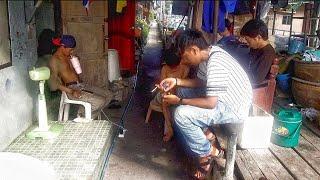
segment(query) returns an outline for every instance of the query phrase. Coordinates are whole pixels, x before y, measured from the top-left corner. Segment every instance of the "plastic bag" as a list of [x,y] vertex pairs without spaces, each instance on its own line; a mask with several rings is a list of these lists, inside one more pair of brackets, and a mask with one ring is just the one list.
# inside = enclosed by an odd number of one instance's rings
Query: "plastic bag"
[[320,118],[320,112],[317,110],[313,108],[303,108],[305,109],[301,109],[301,112],[303,119],[307,119],[311,121],[318,120],[316,119]]
[[320,61],[320,51],[314,51],[306,50],[304,54],[303,53],[304,61]]

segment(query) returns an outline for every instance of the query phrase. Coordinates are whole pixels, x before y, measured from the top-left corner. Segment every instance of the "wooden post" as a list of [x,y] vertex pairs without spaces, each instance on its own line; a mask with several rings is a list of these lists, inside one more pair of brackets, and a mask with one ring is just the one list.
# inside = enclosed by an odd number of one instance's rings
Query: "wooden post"
[[237,133],[233,133],[229,136],[227,144],[226,165],[225,170],[225,175],[223,179],[228,180],[229,180],[233,179],[234,169],[235,158],[236,152],[237,137]]
[[291,17],[290,22],[291,20],[290,25],[290,29],[289,36],[288,47],[290,47],[290,42],[291,44],[290,40],[291,42],[292,31],[292,27],[293,23],[292,25],[293,21],[293,14],[294,10],[292,9],[291,13]]
[[61,1],[59,0],[53,0],[52,3],[53,1],[54,9],[54,17],[55,27],[55,31],[59,36],[63,34],[63,27],[61,13]]
[[217,43],[217,38],[218,26],[218,22],[219,6],[220,0],[215,0],[214,2],[214,6],[213,21],[214,21],[213,26],[213,44],[216,45]]
[[274,7],[273,5],[273,14],[274,12],[273,20],[272,33],[273,36],[275,34],[275,30],[274,27],[275,29],[276,15],[276,11]]

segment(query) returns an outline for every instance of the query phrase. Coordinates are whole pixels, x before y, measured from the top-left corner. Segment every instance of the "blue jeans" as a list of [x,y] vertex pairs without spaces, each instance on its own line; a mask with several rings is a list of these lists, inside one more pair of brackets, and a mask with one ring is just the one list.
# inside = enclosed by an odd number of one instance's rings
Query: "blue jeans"
[[[198,156],[205,156],[210,154],[210,150],[211,146],[210,142],[207,140],[205,135],[202,130],[204,128],[215,124],[236,123],[240,122],[239,118],[232,112],[230,108],[226,106],[222,101],[218,101],[214,109],[208,109],[187,105],[182,105],[176,106],[173,110],[173,115],[175,123],[182,135],[182,136],[192,152],[193,153]],[[184,98],[190,98],[205,97],[206,93],[205,88],[177,88],[177,96]]]

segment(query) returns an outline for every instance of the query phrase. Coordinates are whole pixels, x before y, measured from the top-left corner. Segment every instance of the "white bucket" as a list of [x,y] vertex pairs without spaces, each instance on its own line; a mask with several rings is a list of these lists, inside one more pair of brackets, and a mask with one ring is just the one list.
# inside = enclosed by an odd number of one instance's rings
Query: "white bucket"
[[253,109],[251,114],[249,116],[244,122],[242,132],[241,132],[239,137],[238,142],[241,148],[249,149],[250,148],[267,148],[269,147],[272,129],[274,119],[272,115],[269,114],[260,108],[255,105],[253,105]]
[[109,82],[113,82],[112,81],[121,79],[120,75],[119,58],[117,50],[113,49],[108,49],[108,78]]

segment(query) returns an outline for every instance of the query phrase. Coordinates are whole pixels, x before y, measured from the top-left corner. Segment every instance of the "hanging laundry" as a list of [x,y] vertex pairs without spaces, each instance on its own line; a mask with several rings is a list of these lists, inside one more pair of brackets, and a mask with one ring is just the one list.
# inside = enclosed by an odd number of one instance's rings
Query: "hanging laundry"
[[125,13],[125,9],[127,8],[125,8],[127,5],[127,1],[123,0],[108,0],[108,18],[111,18],[123,15]]
[[125,0],[117,0],[116,8],[116,12],[118,13],[122,13],[123,9],[123,8],[127,6],[127,1]]
[[237,2],[237,0],[223,0],[222,3],[223,1],[224,7],[226,10],[226,12],[231,13],[233,13],[235,9]]
[[271,0],[271,5],[272,3],[274,7],[277,8],[285,8],[288,4],[288,0],[279,0],[281,1],[277,0]]
[[233,14],[236,15],[250,14],[250,4],[251,0],[249,1],[240,0],[238,1],[237,1],[235,9]]
[[93,0],[83,0],[83,5],[86,9],[86,10],[88,16],[89,7]]
[[267,1],[258,1],[257,12],[257,17],[260,19],[264,19],[266,18],[271,7],[271,3],[270,3]]
[[[213,20],[214,4],[215,2],[211,0],[210,1],[206,0],[203,5],[202,27],[203,30],[209,33],[212,33],[214,28],[213,25]],[[218,32],[223,32],[225,28],[225,16],[226,12],[230,13],[234,11],[236,4],[237,0],[222,0],[224,1],[220,1],[218,16]]]
[[189,1],[173,1],[172,6],[172,10],[171,14],[176,15],[181,15],[183,16],[187,14],[188,13],[189,5]]

